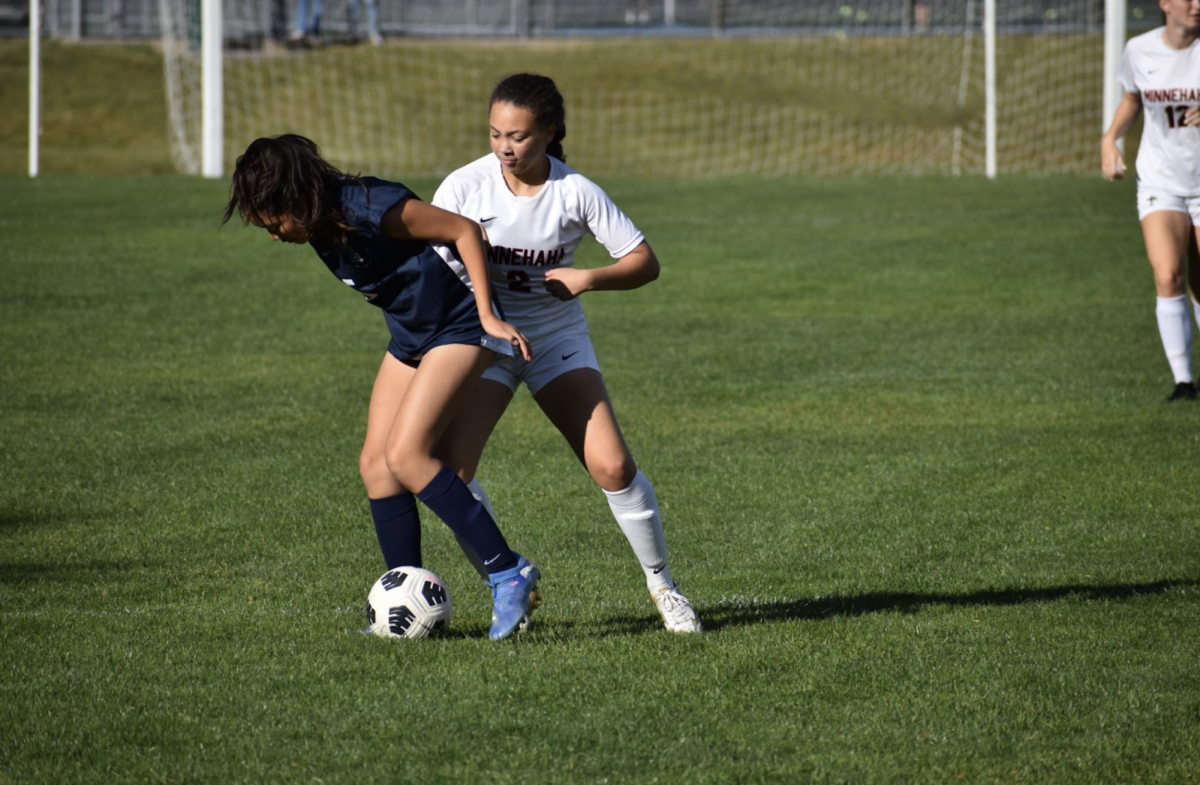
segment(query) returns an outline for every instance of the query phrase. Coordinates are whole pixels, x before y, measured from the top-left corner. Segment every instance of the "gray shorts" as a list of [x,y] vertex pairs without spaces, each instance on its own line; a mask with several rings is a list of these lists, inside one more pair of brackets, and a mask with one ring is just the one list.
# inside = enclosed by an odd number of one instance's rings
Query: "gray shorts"
[[544,386],[564,373],[581,368],[588,368],[600,371],[599,364],[586,327],[561,332],[548,339],[542,339],[533,345],[533,359],[527,362],[521,356],[507,357],[497,357],[481,376],[486,379],[501,383],[514,392],[523,381],[535,397]]
[[1193,196],[1189,197],[1174,195],[1161,190],[1145,187],[1139,182],[1137,190],[1137,201],[1139,220],[1144,219],[1148,214],[1158,211],[1171,211],[1180,212],[1190,215],[1193,225],[1200,227],[1200,196]]

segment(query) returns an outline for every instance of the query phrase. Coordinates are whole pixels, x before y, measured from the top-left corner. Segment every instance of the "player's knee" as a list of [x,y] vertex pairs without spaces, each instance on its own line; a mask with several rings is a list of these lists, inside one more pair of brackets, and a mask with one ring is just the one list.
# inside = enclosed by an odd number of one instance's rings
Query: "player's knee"
[[359,470],[360,476],[367,487],[371,488],[390,481],[393,476],[390,471],[384,454],[376,450],[369,450],[364,448],[359,457]]
[[1155,278],[1156,290],[1159,297],[1177,297],[1182,295],[1185,290],[1185,280],[1182,270],[1178,272],[1164,273],[1156,273]]
[[417,467],[419,457],[401,439],[393,444],[389,444],[384,454],[387,468],[392,477],[407,487],[411,487],[410,482],[414,471]]
[[595,482],[602,488],[609,491],[618,491],[627,488],[634,480],[637,470],[635,463],[628,455],[615,455],[593,459],[588,462],[589,472]]

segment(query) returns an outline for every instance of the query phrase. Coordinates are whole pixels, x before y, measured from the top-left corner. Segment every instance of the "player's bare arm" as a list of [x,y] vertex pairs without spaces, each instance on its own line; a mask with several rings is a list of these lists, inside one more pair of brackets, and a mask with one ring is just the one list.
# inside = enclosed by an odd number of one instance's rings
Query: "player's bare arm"
[[1124,179],[1125,163],[1118,142],[1126,133],[1142,110],[1142,100],[1139,94],[1126,92],[1117,108],[1111,125],[1102,137],[1101,146],[1101,157],[1102,171],[1106,180]]
[[660,272],[660,266],[656,256],[647,242],[643,241],[629,253],[607,266],[592,269],[560,268],[550,269],[546,274],[546,290],[561,300],[570,300],[588,291],[636,289],[657,279]]
[[527,361],[532,356],[528,340],[516,327],[498,318],[493,310],[486,268],[486,255],[480,226],[464,217],[416,199],[408,199],[390,210],[382,217],[381,226],[388,235],[400,239],[411,239],[455,245],[472,283],[481,324],[486,332],[515,346]]

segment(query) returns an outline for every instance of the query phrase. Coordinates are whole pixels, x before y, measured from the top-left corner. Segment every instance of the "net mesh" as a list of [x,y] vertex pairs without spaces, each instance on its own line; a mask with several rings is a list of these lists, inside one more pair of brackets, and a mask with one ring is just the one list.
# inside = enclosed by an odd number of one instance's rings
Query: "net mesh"
[[[368,30],[366,5],[340,0],[326,2],[319,37],[293,41],[298,29],[294,6],[275,0],[224,2],[224,145],[227,171],[239,151],[258,136],[294,131],[314,138],[329,158],[348,170],[398,176],[440,176],[487,151],[486,101],[492,85],[505,74],[526,69],[554,76],[567,99],[567,156],[590,173],[660,176],[929,175],[982,173],[985,164],[983,0],[869,0],[865,2],[617,2],[574,0],[522,4],[484,0],[379,5],[377,30]],[[997,85],[998,167],[1001,173],[1089,172],[1094,168],[1102,108],[1103,20],[1090,0],[1059,0],[1052,9],[1024,0],[998,0]],[[199,3],[195,0],[159,0],[174,156],[181,171],[199,171],[200,101]],[[369,44],[376,31],[383,34],[382,46]]]

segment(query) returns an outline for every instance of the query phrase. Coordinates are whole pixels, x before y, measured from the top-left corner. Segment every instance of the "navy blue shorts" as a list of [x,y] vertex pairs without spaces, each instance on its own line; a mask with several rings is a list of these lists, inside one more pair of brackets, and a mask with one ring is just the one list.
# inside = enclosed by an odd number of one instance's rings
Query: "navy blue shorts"
[[388,353],[404,364],[414,368],[418,367],[423,356],[431,350],[439,346],[454,344],[460,344],[485,347],[502,356],[513,356],[513,349],[511,345],[486,333],[474,313],[443,329],[418,341],[412,332],[393,315],[385,311],[384,313],[391,337],[387,349]]

